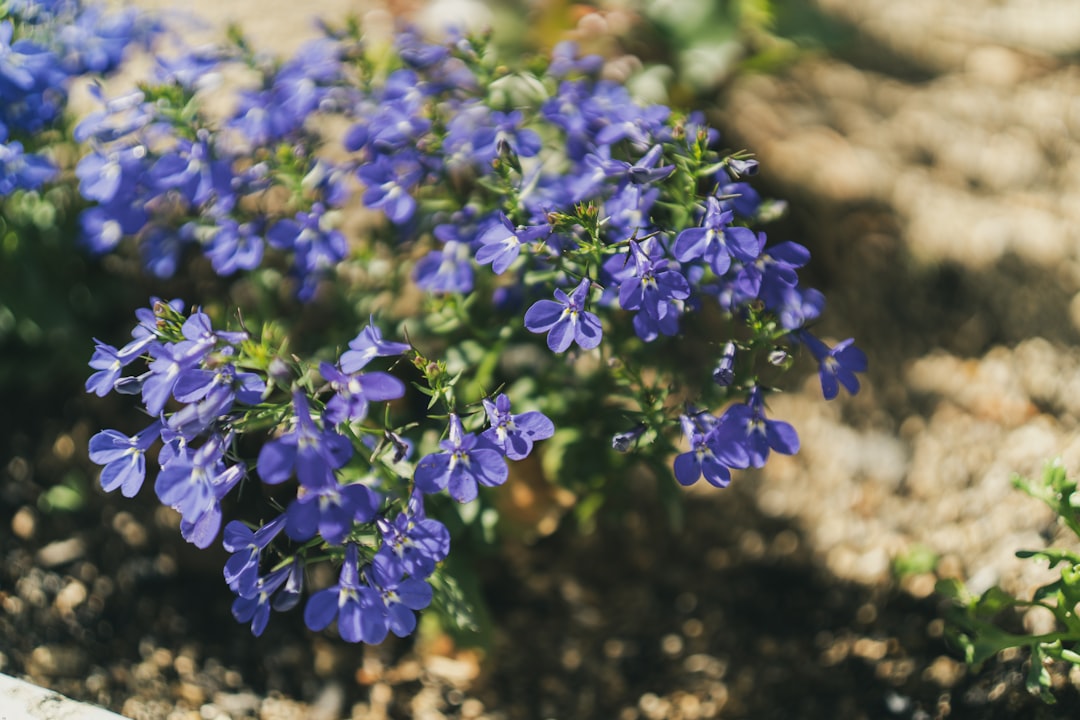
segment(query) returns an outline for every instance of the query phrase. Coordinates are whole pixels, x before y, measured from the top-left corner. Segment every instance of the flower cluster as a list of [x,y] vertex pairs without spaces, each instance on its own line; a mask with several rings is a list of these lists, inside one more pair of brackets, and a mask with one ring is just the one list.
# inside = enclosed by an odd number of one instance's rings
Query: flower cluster
[[[271,608],[281,611],[297,606],[303,592],[305,566],[326,550],[343,561],[339,584],[311,593],[303,612],[309,628],[320,630],[337,618],[340,635],[348,641],[379,642],[390,632],[403,637],[415,629],[414,611],[427,607],[433,595],[427,580],[449,553],[450,534],[442,523],[425,515],[423,497],[446,490],[459,503],[476,499],[479,485],[494,486],[508,479],[507,461],[525,459],[536,442],[552,436],[554,425],[540,412],[512,413],[505,393],[483,401],[490,427],[479,434],[465,432],[460,417],[451,413],[443,452],[431,452],[412,465],[399,439],[389,460],[373,437],[398,438],[399,428],[380,428],[368,418],[371,405],[403,398],[406,385],[390,372],[367,369],[372,360],[409,353],[408,344],[385,340],[375,324],[363,328],[334,365],[324,361],[290,369],[264,360],[268,351],[245,332],[215,331],[207,314],[198,309],[185,316],[182,303],[176,300],[139,311],[131,341],[119,349],[98,340],[86,389],[101,396],[111,392],[140,396],[146,413],[155,420],[132,436],[104,429],[90,440],[90,460],[102,466],[101,487],[131,497],[139,491],[147,476],[147,455],[160,441],[154,490],[161,502],[180,513],[182,536],[200,548],[208,547],[221,534],[223,499],[250,476],[249,463],[240,457],[239,437],[256,435],[262,442],[253,464],[257,479],[283,510],[253,528],[236,519],[225,524],[223,544],[231,555],[224,568],[225,580],[237,595],[232,612],[258,635],[265,629]],[[275,489],[286,484],[295,489],[287,497]],[[316,373],[323,383],[312,388]]]
[[[245,332],[214,331],[207,313],[161,302],[142,312],[131,342],[120,348],[98,342],[87,390],[140,395],[152,425],[130,437],[109,429],[91,440],[92,460],[103,465],[102,486],[132,496],[146,478],[146,453],[161,440],[155,489],[161,501],[181,513],[183,535],[203,548],[220,534],[223,497],[255,476],[273,509],[250,526],[236,519],[225,525],[226,580],[238,596],[233,614],[261,634],[271,611],[300,603],[306,564],[327,558],[342,562],[338,584],[311,592],[303,616],[313,630],[335,622],[346,640],[372,642],[413,631],[416,612],[432,602],[431,579],[450,550],[446,516],[426,517],[425,497],[438,494],[475,508],[540,442],[568,429],[553,454],[607,432],[616,454],[583,449],[596,471],[614,475],[620,463],[648,453],[652,469],[667,463],[678,483],[726,486],[737,469],[762,467],[771,452],[795,453],[800,441],[792,425],[767,415],[766,397],[803,346],[817,363],[824,397],[857,391],[867,358],[848,339],[831,348],[810,331],[825,306],[822,294],[799,283],[810,252],[795,242],[770,243],[759,227],[782,207],[761,199],[748,182],[758,165],[747,153],[725,150],[702,116],[636,102],[623,85],[602,79],[602,61],[563,43],[537,72],[512,72],[497,62],[483,39],[457,34],[439,45],[405,30],[388,51],[349,27],[310,43],[284,63],[255,54],[246,43],[159,60],[154,80],[113,98],[97,92],[100,108],[75,128],[86,150],[74,171],[87,206],[79,219],[85,246],[101,254],[135,242],[150,273],[171,277],[197,250],[218,275],[275,278],[284,266],[301,303],[339,297],[349,334],[375,311],[409,333],[409,344],[385,339],[373,320],[339,353],[337,336],[324,337],[306,360]],[[249,73],[228,113],[214,117],[200,104],[205,78],[227,70]],[[408,376],[368,368],[376,359],[401,357]],[[426,413],[418,412],[406,381],[430,399]],[[146,363],[142,374],[124,374],[135,362]]]
[[72,78],[88,75],[106,76],[118,68],[128,48],[134,44],[147,44],[160,29],[133,10],[113,12],[75,0],[9,0],[0,7],[0,198],[19,190],[35,190],[54,177],[56,168],[44,154],[27,151],[23,141],[35,142],[45,130],[56,127],[62,120],[67,100],[67,87]]

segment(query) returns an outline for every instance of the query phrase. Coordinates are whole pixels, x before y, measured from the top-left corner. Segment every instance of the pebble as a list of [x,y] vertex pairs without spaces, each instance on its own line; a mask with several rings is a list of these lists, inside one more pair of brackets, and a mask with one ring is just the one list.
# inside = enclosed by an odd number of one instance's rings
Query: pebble
[[428,659],[426,669],[431,675],[455,686],[465,686],[478,675],[479,669],[476,659],[470,656],[464,656],[458,659],[446,657],[435,656]]
[[55,607],[62,613],[69,613],[86,601],[88,595],[86,586],[81,582],[72,578],[57,595],[54,601]]
[[75,647],[64,645],[43,645],[33,649],[27,662],[27,671],[31,676],[58,677],[78,677],[82,676],[88,663],[88,658],[85,651]]
[[249,692],[226,693],[218,692],[213,695],[213,705],[228,715],[237,716],[254,714],[258,711],[261,701],[255,693]]
[[34,534],[36,526],[36,515],[33,509],[28,506],[22,506],[15,514],[11,523],[11,528],[14,535],[22,540],[28,540],[32,538]]
[[177,692],[180,699],[192,707],[198,707],[204,704],[206,700],[206,695],[205,691],[202,687],[195,683],[182,681],[179,685]]
[[69,538],[69,539],[57,541],[50,543],[37,552],[36,559],[38,564],[46,568],[53,568],[82,558],[86,551],[85,542],[80,538]]
[[966,666],[961,662],[943,655],[936,658],[931,665],[924,670],[923,677],[935,683],[944,688],[952,687],[966,673]]

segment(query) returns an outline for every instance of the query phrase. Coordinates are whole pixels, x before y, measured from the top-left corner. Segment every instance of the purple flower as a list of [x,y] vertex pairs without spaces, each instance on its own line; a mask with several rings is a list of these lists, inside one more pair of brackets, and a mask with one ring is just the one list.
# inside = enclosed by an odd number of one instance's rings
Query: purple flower
[[689,284],[680,272],[668,268],[669,264],[664,258],[655,260],[640,247],[636,241],[630,240],[629,245],[635,268],[633,276],[621,282],[619,295],[620,305],[627,310],[636,310],[643,309],[654,319],[658,321],[663,320],[670,310],[670,302],[674,300],[685,300],[690,294]]
[[514,460],[520,460],[529,455],[535,441],[551,438],[555,429],[551,420],[537,410],[519,414],[510,414],[510,399],[504,394],[499,394],[494,403],[484,397],[483,404],[491,427],[482,433],[482,437],[504,452],[507,457]]
[[473,288],[474,280],[469,247],[465,242],[447,241],[441,250],[432,250],[417,262],[414,269],[414,275],[417,285],[428,292],[439,293],[469,293]]
[[278,611],[284,612],[292,609],[300,602],[304,581],[304,561],[302,556],[296,556],[287,568],[288,572],[286,582],[272,598],[272,608]]
[[104,466],[100,479],[101,486],[107,493],[119,488],[125,497],[134,497],[140,489],[145,479],[145,453],[159,436],[161,425],[160,421],[156,421],[134,436],[129,437],[115,430],[105,430],[94,435],[89,442],[89,457],[92,462]]
[[385,340],[372,318],[369,323],[348,345],[350,349],[343,353],[338,365],[343,373],[354,373],[360,370],[376,357],[393,356],[408,352],[410,348],[409,344]]
[[327,98],[329,85],[335,82],[342,74],[341,45],[329,38],[317,38],[305,43],[282,67],[273,81],[274,99],[276,104],[293,119],[296,127],[300,127],[305,119]]
[[218,47],[206,45],[196,48],[184,48],[178,56],[157,56],[153,75],[158,82],[165,84],[174,84],[190,90],[198,90],[200,84],[220,74],[220,66],[225,59],[225,51]]
[[242,462],[228,467],[223,460],[224,446],[227,440],[220,436],[213,436],[195,452],[185,449],[169,459],[159,472],[154,488],[162,503],[178,511],[182,515],[181,534],[190,542],[201,548],[207,548],[217,535],[221,520],[220,500],[245,476],[246,469]]
[[625,237],[632,236],[637,232],[646,232],[650,226],[650,211],[659,196],[659,188],[648,188],[638,185],[628,184],[604,202],[603,209],[612,233]]
[[295,254],[295,265],[303,280],[299,295],[302,300],[310,300],[315,290],[315,280],[336,266],[347,254],[347,244],[344,234],[331,226],[331,219],[323,203],[314,203],[310,212],[298,211],[294,219],[287,218],[278,221],[267,231],[267,240],[272,247],[283,250],[292,250]]
[[[248,405],[255,405],[261,400],[266,388],[263,379],[254,373],[238,371],[232,363],[224,361],[214,365],[213,369],[192,368],[182,372],[173,390],[173,395],[178,401],[189,404],[171,416],[168,423],[171,428],[190,438],[202,433],[215,421],[228,413],[236,401]],[[228,357],[226,353],[221,353],[222,358]]]
[[90,3],[81,7],[71,23],[60,28],[57,37],[62,66],[72,77],[90,72],[104,74],[112,71],[120,64],[128,47],[137,42],[147,44],[162,28],[133,9],[117,12],[106,12]]
[[232,605],[231,611],[235,619],[242,623],[251,622],[251,631],[254,636],[259,637],[265,629],[268,623],[271,607],[278,604],[272,600],[274,595],[291,576],[292,566],[287,566],[271,572],[268,576],[257,577],[250,594],[237,596]]
[[361,582],[357,545],[351,543],[346,546],[346,555],[337,584],[310,595],[304,613],[304,620],[307,627],[314,631],[322,630],[337,618],[339,635],[347,642],[361,642],[376,644],[382,641],[387,633],[384,604],[378,592]]
[[94,111],[81,120],[73,131],[73,136],[76,141],[81,143],[93,140],[99,143],[110,143],[134,132],[152,122],[153,118],[152,105],[145,103],[145,94],[141,91],[135,90],[111,99],[105,99],[101,85],[93,84],[87,88],[95,100],[103,106],[103,110]]
[[548,73],[553,77],[562,77],[572,72],[579,72],[587,75],[599,73],[603,66],[604,60],[602,56],[593,54],[579,57],[577,44],[572,41],[561,41],[552,49]]
[[258,224],[249,222],[239,223],[229,217],[218,222],[215,232],[205,253],[210,260],[214,270],[218,275],[227,276],[241,270],[253,270],[261,263],[264,251],[264,243],[258,228]]
[[328,544],[341,545],[352,530],[354,522],[367,523],[375,517],[381,500],[371,489],[361,483],[340,484],[333,478],[329,478],[316,487],[303,486],[302,490],[286,509],[286,533],[291,539],[302,542],[314,537],[317,532]]
[[754,387],[749,396],[746,404],[737,404],[730,407],[726,414],[744,436],[751,466],[757,468],[764,465],[771,450],[788,455],[798,452],[800,442],[795,429],[788,423],[767,418],[765,414],[764,399],[760,387]]
[[[389,155],[410,146],[415,147],[417,142],[430,128],[431,122],[422,116],[424,109],[421,104],[422,98],[414,92],[394,97],[383,97],[383,102],[360,115],[360,121],[345,134],[343,145],[348,151],[356,151],[366,147],[377,153]],[[415,88],[420,82],[413,70],[396,70],[387,80],[388,84],[403,82]]]
[[745,177],[750,177],[756,175],[759,167],[759,163],[756,159],[750,158],[743,159],[731,157],[727,161],[727,169],[732,178]]
[[402,381],[386,372],[376,372],[345,374],[329,363],[323,362],[319,367],[321,375],[329,382],[336,395],[327,402],[324,415],[326,421],[334,425],[348,421],[360,421],[366,417],[369,403],[397,399],[404,395],[405,387]]
[[449,438],[439,443],[445,452],[429,454],[420,460],[415,470],[414,479],[417,488],[422,492],[431,494],[446,489],[454,500],[464,503],[475,499],[478,494],[478,485],[497,486],[505,482],[508,475],[508,468],[501,454],[496,450],[484,446],[475,434],[464,432],[460,420],[456,414],[450,414]]
[[256,591],[256,582],[258,578],[258,569],[261,553],[285,526],[285,515],[279,515],[272,520],[253,532],[245,523],[234,520],[228,523],[224,529],[222,545],[224,549],[232,553],[224,566],[224,577],[229,587],[241,597],[251,597]]
[[388,560],[386,556],[376,555],[368,569],[369,582],[379,595],[387,628],[398,637],[405,637],[413,632],[416,626],[415,611],[425,608],[431,603],[433,594],[431,586],[423,580],[411,577],[403,578],[400,566]]
[[312,418],[304,392],[297,390],[293,395],[293,404],[296,417],[296,428],[263,445],[257,460],[257,471],[263,482],[270,484],[280,484],[289,478],[295,470],[301,485],[310,488],[319,488],[336,482],[333,472],[347,462],[354,451],[348,439],[332,430],[320,430]]
[[727,171],[722,169],[717,172],[716,177],[720,185],[716,192],[716,196],[726,198],[721,201],[723,209],[733,209],[740,216],[746,218],[753,218],[761,206],[761,197],[752,186],[744,182],[727,183]]
[[519,255],[521,245],[544,237],[550,234],[552,228],[547,224],[532,226],[514,226],[502,212],[497,215],[498,222],[479,235],[478,241],[481,246],[476,253],[476,261],[481,264],[491,263],[493,272],[502,275]]
[[266,146],[284,137],[299,128],[298,119],[285,112],[276,104],[273,92],[268,90],[245,90],[237,93],[237,107],[227,124],[229,128],[236,130],[242,140],[253,147]]
[[[629,182],[636,185],[647,185],[659,180],[665,179],[673,173],[675,169],[674,165],[654,167],[661,157],[664,147],[660,145],[655,145],[633,165],[626,164],[624,171]],[[625,131],[633,127],[635,123],[623,123],[618,125],[610,125],[597,135],[597,141],[606,144],[616,139],[620,139],[634,133]],[[611,132],[617,127],[624,132]],[[645,136],[641,134],[640,139],[645,141]]]
[[783,296],[786,290],[798,284],[797,269],[806,264],[810,257],[809,251],[801,245],[788,241],[777,244],[765,250],[766,239],[765,233],[758,233],[756,238],[759,250],[754,261],[744,264],[734,282],[735,292],[741,302],[758,298],[769,299]]
[[216,158],[210,146],[208,131],[200,129],[198,139],[194,142],[180,138],[173,149],[162,155],[148,172],[148,178],[159,192],[176,191],[189,205],[201,206],[213,200],[220,211],[228,212],[235,201],[231,188],[232,173],[230,161]]
[[80,181],[79,189],[84,198],[102,203],[110,203],[117,199],[135,196],[142,194],[137,189],[138,180],[145,170],[146,156],[146,149],[142,144],[103,152],[99,150],[85,156],[77,163],[75,172]]
[[752,231],[743,227],[729,227],[733,214],[732,210],[723,211],[716,197],[710,196],[707,200],[707,208],[700,227],[686,229],[679,233],[674,244],[674,255],[681,262],[686,262],[700,258],[707,262],[718,276],[724,275],[729,268],[733,257],[743,262],[751,262],[759,256],[760,248],[758,240]]
[[361,165],[357,172],[358,177],[364,184],[366,188],[362,196],[363,201],[366,206],[373,209],[382,209],[391,222],[398,225],[403,224],[409,220],[415,211],[417,203],[411,192],[421,179],[422,172],[418,163],[408,158],[406,153],[401,153],[393,160],[381,154],[373,162]]
[[821,341],[806,331],[798,333],[798,338],[807,345],[819,364],[819,376],[825,400],[836,398],[841,384],[852,396],[858,392],[860,385],[855,373],[866,372],[868,365],[867,356],[854,344],[851,338],[842,341],[830,349]]
[[149,372],[142,384],[142,396],[145,407],[151,415],[159,415],[168,401],[177,381],[183,372],[196,366],[201,358],[201,354],[187,352],[192,349],[190,343],[177,343],[172,345],[152,344],[147,348],[153,360],[149,363]]
[[227,411],[232,402],[233,392],[245,392],[244,403],[258,403],[257,393],[261,393],[260,379],[245,371],[239,375],[201,370],[199,366],[220,341],[231,344],[239,343],[247,337],[243,332],[231,332],[216,330],[211,326],[210,317],[201,312],[193,312],[180,329],[186,340],[169,344],[150,344],[148,350],[153,360],[150,364],[148,374],[143,383],[143,401],[151,415],[160,415],[170,397],[174,395],[181,379],[187,380],[180,392],[185,397],[180,401],[188,403],[203,397],[216,387],[226,396],[217,396],[216,402],[204,407],[202,418],[206,422],[213,419],[211,409],[218,408],[217,416]]
[[87,380],[85,386],[87,391],[103,397],[111,391],[120,377],[122,370],[141,354],[154,340],[154,336],[145,336],[129,343],[119,350],[107,344],[95,339],[95,351],[89,363],[90,367],[96,370]]
[[17,92],[28,93],[41,84],[62,79],[64,74],[58,68],[54,54],[46,48],[30,40],[20,39],[13,41],[14,27],[11,21],[0,22],[0,97],[7,101],[13,100]]
[[555,289],[554,294],[557,301],[541,300],[533,304],[525,314],[525,328],[534,333],[548,332],[547,345],[554,352],[561,353],[568,349],[573,342],[577,342],[580,347],[587,350],[597,347],[602,339],[602,328],[598,317],[594,314],[584,310],[591,284],[590,278],[585,277],[569,296],[561,289]]
[[25,153],[20,142],[0,143],[0,197],[8,195],[19,189],[37,189],[56,175],[56,168],[43,156]]
[[114,250],[125,236],[137,234],[147,223],[148,218],[143,208],[125,204],[122,199],[105,205],[90,207],[79,214],[80,241],[94,253],[105,253]]
[[784,286],[778,297],[770,296],[764,297],[765,307],[777,314],[783,327],[788,330],[796,330],[819,317],[824,309],[825,301],[824,295],[815,289],[811,288],[790,287]]
[[447,557],[450,547],[450,535],[446,527],[439,521],[425,517],[421,493],[416,492],[410,498],[406,508],[393,519],[379,518],[376,523],[383,542],[377,554],[385,557],[387,562],[396,563],[401,568],[392,571],[401,574],[407,574],[414,577],[427,577],[433,572],[437,564]]
[[735,419],[728,411],[718,419],[707,413],[684,414],[680,417],[684,434],[690,445],[690,451],[677,456],[674,462],[674,470],[677,481],[684,486],[693,484],[702,476],[713,486],[722,488],[727,486],[731,481],[730,468],[746,468],[749,463],[749,455],[744,444],[744,436]]

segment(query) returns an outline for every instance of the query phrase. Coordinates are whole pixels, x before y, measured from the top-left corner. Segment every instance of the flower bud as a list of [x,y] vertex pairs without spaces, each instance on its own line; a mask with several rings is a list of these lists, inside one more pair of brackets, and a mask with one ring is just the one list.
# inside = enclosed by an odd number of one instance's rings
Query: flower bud
[[773,365],[779,367],[783,366],[788,360],[790,356],[789,352],[785,349],[780,347],[774,349],[768,354],[767,358],[768,362]]
[[612,446],[614,450],[621,453],[625,453],[629,451],[633,442],[642,435],[646,429],[645,423],[640,423],[629,431],[615,434],[612,438]]
[[730,386],[734,381],[735,376],[734,371],[734,364],[736,349],[734,342],[728,342],[725,346],[720,360],[712,374],[713,379],[716,384],[725,387]]
[[728,163],[729,174],[735,179],[742,177],[749,177],[757,174],[759,164],[756,159],[745,159],[729,158]]

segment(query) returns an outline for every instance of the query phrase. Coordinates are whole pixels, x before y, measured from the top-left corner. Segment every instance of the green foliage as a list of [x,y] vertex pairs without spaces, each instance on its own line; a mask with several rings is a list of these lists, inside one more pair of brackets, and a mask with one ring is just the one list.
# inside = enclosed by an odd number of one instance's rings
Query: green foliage
[[58,186],[42,191],[19,192],[0,200],[0,388],[20,389],[44,397],[53,395],[70,397],[78,391],[89,354],[86,348],[86,335],[100,333],[104,324],[116,324],[109,318],[121,317],[134,302],[131,298],[137,288],[132,283],[118,282],[80,253],[72,252],[72,240],[78,232],[75,222],[75,202],[71,187]]
[[[1030,601],[1015,598],[996,585],[980,595],[973,594],[957,579],[944,579],[937,584],[937,591],[955,602],[949,617],[951,626],[949,636],[963,649],[967,663],[977,668],[1003,650],[1010,648],[1027,648],[1031,654],[1031,664],[1026,680],[1027,689],[1047,703],[1056,702],[1051,690],[1051,677],[1046,665],[1054,661],[1062,661],[1080,666],[1080,619],[1077,615],[1077,607],[1080,603],[1080,554],[1063,549],[1050,548],[1042,550],[1025,550],[1017,552],[1017,557],[1048,561],[1050,569],[1059,568],[1060,578],[1037,589]],[[1043,502],[1057,514],[1060,523],[1069,528],[1080,539],[1079,495],[1076,481],[1068,478],[1060,461],[1054,461],[1045,467],[1041,480],[1033,481],[1017,476],[1012,479],[1015,486]],[[1003,629],[1002,625],[1015,618],[1017,612],[1036,607],[1046,608],[1055,618],[1055,631],[1036,635],[1017,634]]]
[[893,573],[898,578],[927,573],[934,571],[940,558],[938,554],[931,548],[923,544],[916,543],[904,553],[896,557],[893,562]]

